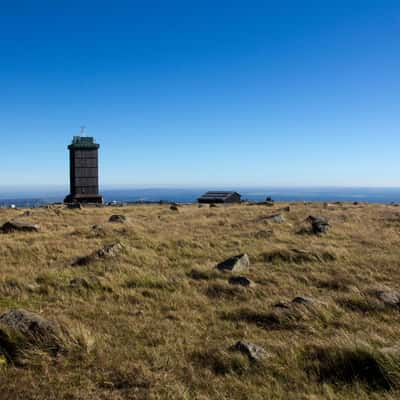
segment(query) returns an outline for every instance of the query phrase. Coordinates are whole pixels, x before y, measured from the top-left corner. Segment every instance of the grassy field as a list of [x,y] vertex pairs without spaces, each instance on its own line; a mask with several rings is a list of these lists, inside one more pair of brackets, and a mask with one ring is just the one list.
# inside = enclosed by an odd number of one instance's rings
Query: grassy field
[[[386,205],[348,204],[291,204],[290,211],[282,211],[285,221],[280,224],[265,217],[289,205],[277,202],[273,207],[246,204],[214,207],[182,206],[174,211],[167,205],[139,205],[123,207],[86,208],[73,210],[58,206],[30,210],[32,215],[24,215],[24,210],[0,209],[0,224],[13,219],[40,225],[40,231],[0,234],[0,313],[15,309],[28,310],[58,324],[68,335],[64,350],[56,355],[43,346],[24,343],[15,359],[0,355],[0,399],[199,399],[400,399],[400,307],[386,303],[377,295],[382,291],[400,291],[400,208]],[[238,273],[218,271],[216,264],[239,253],[247,253],[251,263],[249,269],[239,273],[254,282],[250,287],[230,284],[228,279]],[[327,235],[299,234],[309,214],[327,218],[331,226]],[[233,347],[238,340],[246,340],[264,348],[266,355],[261,361],[253,361]],[[124,214],[126,222],[108,222],[111,214]],[[297,295],[306,298],[305,304],[290,303]],[[110,244],[120,244],[108,252],[97,252]],[[3,327],[0,323],[0,354]]]

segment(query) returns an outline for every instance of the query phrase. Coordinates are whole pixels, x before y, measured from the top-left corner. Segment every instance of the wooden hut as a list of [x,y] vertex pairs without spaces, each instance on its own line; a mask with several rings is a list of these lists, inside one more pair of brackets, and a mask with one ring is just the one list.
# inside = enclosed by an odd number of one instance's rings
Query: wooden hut
[[206,204],[225,203],[240,203],[241,199],[241,195],[239,193],[232,191],[209,191],[203,195],[198,199],[198,203]]

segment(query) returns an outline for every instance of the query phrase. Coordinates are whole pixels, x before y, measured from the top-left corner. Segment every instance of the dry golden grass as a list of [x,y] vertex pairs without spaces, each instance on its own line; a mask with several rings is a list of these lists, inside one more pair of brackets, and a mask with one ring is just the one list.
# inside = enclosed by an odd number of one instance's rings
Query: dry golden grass
[[[40,225],[40,233],[0,234],[0,312],[22,307],[65,325],[78,344],[66,352],[55,357],[37,348],[27,352],[23,366],[0,362],[0,399],[7,399],[277,399],[400,399],[400,353],[397,348],[400,330],[400,310],[381,303],[374,294],[379,289],[400,290],[400,209],[392,206],[339,204],[328,207],[318,204],[294,203],[284,215],[287,222],[280,224],[262,218],[289,204],[278,204],[274,207],[241,205],[215,207],[183,206],[174,211],[167,205],[141,205],[70,210],[60,206],[32,210],[32,216],[22,216],[23,211],[0,209],[0,224],[13,218]],[[248,288],[229,284],[230,273],[217,271],[214,266],[226,257],[246,252],[252,261],[249,271],[240,273],[256,283]],[[320,302],[310,308],[300,306],[292,316],[277,316],[273,304],[292,299],[297,296],[310,297]],[[327,217],[332,227],[328,234],[321,236],[297,234],[310,214]],[[263,347],[269,356],[257,364],[231,348],[239,340],[246,340]],[[122,243],[122,250],[116,256],[96,257],[83,265],[71,266],[78,257],[94,254],[100,248],[111,243]],[[126,223],[108,223],[111,214],[124,214],[128,219]],[[91,229],[96,224],[103,228]]]

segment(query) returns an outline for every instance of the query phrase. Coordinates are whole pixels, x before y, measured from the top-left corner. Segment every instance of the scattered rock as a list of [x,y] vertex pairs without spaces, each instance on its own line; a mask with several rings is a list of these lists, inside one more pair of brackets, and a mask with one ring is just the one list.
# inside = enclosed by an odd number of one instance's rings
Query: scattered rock
[[290,212],[291,210],[290,206],[287,206],[282,208],[281,207],[280,211],[285,212]]
[[116,223],[125,223],[127,220],[126,216],[117,214],[113,215],[111,215],[109,219],[109,222]]
[[254,286],[254,282],[252,281],[248,278],[244,276],[233,276],[229,278],[228,282],[233,285],[239,285],[247,287],[251,287]]
[[96,224],[91,227],[93,235],[94,235],[98,237],[102,237],[106,236],[106,233],[103,226],[101,225]]
[[217,205],[213,203],[209,205],[209,208],[216,208],[217,206]]
[[25,210],[22,215],[24,217],[30,217],[32,216],[32,212],[29,210]]
[[308,297],[296,296],[292,301],[293,304],[309,306],[317,305],[322,303],[312,298]]
[[312,233],[317,234],[323,234],[328,232],[330,226],[327,220],[323,218],[317,217],[311,215],[311,216],[308,217],[306,221],[310,223],[311,227]]
[[100,249],[89,255],[79,257],[73,261],[72,266],[84,266],[88,265],[98,259],[113,257],[117,255],[123,248],[122,244],[118,243],[113,243],[115,244],[110,244],[106,245]]
[[38,232],[39,230],[39,226],[37,225],[27,223],[18,221],[9,221],[4,224],[3,225],[0,229],[3,233],[9,233],[17,231],[28,232]]
[[271,221],[279,224],[286,222],[284,216],[280,213],[276,213],[266,216],[264,216],[258,219],[257,222]]
[[121,251],[123,247],[121,243],[112,243],[114,244],[110,244],[106,245],[102,248],[97,251],[96,254],[99,258],[111,257],[115,256]]
[[248,255],[244,253],[236,256],[234,256],[220,263],[215,267],[221,271],[222,271],[229,270],[227,271],[237,272],[242,271],[248,269],[250,265],[250,261]]
[[3,313],[0,317],[0,346],[5,353],[6,358],[10,361],[14,361],[20,352],[29,346],[35,346],[55,354],[63,350],[64,346],[60,327],[54,323],[37,314],[21,309],[17,309]]
[[235,344],[234,349],[248,356],[248,358],[252,361],[260,361],[265,358],[267,357],[267,352],[261,347],[252,343],[247,341],[243,340],[239,341]]
[[382,301],[385,304],[391,306],[400,306],[400,292],[392,291],[378,291],[376,294],[378,299]]
[[174,204],[170,206],[170,210],[172,211],[179,212],[179,209],[177,205]]

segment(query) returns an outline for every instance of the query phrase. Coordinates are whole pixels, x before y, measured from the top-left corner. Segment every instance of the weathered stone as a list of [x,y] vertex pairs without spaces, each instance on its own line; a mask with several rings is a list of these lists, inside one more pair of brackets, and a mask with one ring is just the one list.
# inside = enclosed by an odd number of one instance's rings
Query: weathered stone
[[292,301],[293,304],[309,306],[311,306],[315,305],[319,303],[318,301],[312,298],[308,297],[296,296]]
[[116,255],[122,250],[123,246],[119,243],[112,243],[114,244],[110,244],[106,245],[102,248],[97,251],[96,254],[99,258],[112,257]]
[[118,243],[112,243],[114,244],[109,244],[96,251],[89,255],[82,256],[77,258],[72,262],[72,266],[85,266],[99,259],[107,258],[116,256],[123,248],[122,244]]
[[242,271],[248,269],[250,265],[250,261],[248,255],[244,253],[236,256],[234,256],[220,263],[216,266],[216,268],[222,271],[228,270],[227,271],[237,272]]
[[113,215],[111,215],[109,219],[109,222],[118,223],[123,223],[127,221],[127,220],[126,216],[117,214]]
[[106,236],[106,233],[103,226],[95,224],[96,225],[93,225],[91,229],[92,229],[92,234],[99,237],[103,237]]
[[320,234],[327,233],[329,229],[330,226],[327,220],[322,218],[313,216],[312,215],[307,218],[307,222],[311,223],[311,227],[312,233],[316,234]]
[[377,298],[387,305],[392,306],[400,306],[400,292],[392,291],[378,291],[377,294]]
[[285,220],[284,216],[280,213],[276,213],[270,215],[264,216],[258,219],[258,222],[269,221],[271,221],[280,224],[285,222]]
[[21,350],[28,346],[33,345],[44,349],[52,353],[57,353],[63,349],[63,341],[60,327],[54,323],[37,314],[21,309],[4,312],[0,317],[0,347],[6,350],[6,355],[9,360],[13,360]]
[[267,357],[267,352],[261,347],[252,343],[247,341],[241,340],[236,343],[234,347],[237,351],[239,351],[248,356],[248,358],[252,361],[260,361],[265,358]]
[[254,286],[254,282],[252,281],[248,278],[244,276],[233,276],[229,278],[228,282],[233,285],[238,285],[248,287]]
[[38,225],[30,224],[25,222],[17,221],[7,221],[0,229],[1,231],[5,233],[9,233],[17,231],[28,232],[37,232],[39,231],[39,227]]

